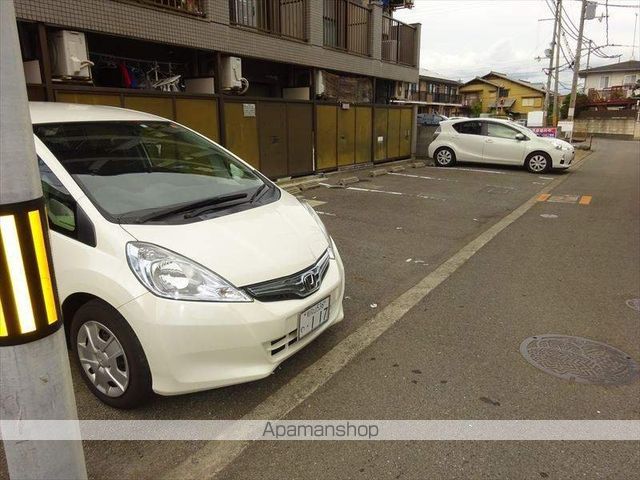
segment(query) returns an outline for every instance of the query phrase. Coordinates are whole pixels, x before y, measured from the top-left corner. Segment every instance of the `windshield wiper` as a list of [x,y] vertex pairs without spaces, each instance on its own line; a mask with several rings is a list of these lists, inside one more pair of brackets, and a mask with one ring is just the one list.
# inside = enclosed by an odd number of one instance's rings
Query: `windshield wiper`
[[259,186],[249,200],[249,203],[253,203],[260,199],[269,188],[269,184],[263,183],[260,187]]
[[[184,212],[190,212],[183,217],[187,218],[191,218],[209,209],[213,206],[235,200],[242,199],[247,197],[247,193],[233,193],[209,198],[198,201],[166,208],[149,213],[136,218],[135,223],[144,223],[151,220],[156,220],[168,216]],[[198,210],[191,212],[190,211],[196,209]],[[197,207],[204,207],[200,209]]]

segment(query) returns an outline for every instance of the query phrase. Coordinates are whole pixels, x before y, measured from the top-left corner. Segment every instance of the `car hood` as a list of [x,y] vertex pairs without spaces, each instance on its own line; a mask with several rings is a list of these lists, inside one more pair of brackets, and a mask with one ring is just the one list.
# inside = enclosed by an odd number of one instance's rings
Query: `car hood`
[[551,137],[538,137],[539,139],[552,144],[559,144],[561,145],[563,149],[568,149],[573,147],[570,143],[560,139]]
[[121,225],[124,229],[139,241],[152,243],[174,251],[206,267],[238,287],[244,286],[293,274],[310,266],[324,253],[328,246],[324,233],[315,220],[296,198],[282,191],[281,198],[275,202],[240,212],[189,224],[175,225]]

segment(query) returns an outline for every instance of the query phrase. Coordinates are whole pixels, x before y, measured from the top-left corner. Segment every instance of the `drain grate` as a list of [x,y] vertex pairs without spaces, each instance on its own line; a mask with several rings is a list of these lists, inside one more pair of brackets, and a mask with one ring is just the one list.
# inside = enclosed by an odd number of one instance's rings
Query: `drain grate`
[[579,337],[560,335],[538,335],[524,340],[520,347],[521,354],[533,365],[547,373],[565,379],[581,383],[608,385],[619,385],[631,383],[640,377],[640,367],[629,355],[618,349],[597,341]]

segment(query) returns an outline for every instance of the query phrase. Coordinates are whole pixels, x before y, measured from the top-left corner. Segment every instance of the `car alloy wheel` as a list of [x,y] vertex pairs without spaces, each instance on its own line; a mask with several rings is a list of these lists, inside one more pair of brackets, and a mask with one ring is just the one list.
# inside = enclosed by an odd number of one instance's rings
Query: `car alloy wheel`
[[546,170],[548,165],[548,161],[546,157],[540,154],[536,154],[531,157],[528,162],[530,170],[537,173],[542,172]]
[[124,394],[129,383],[129,367],[125,352],[118,338],[104,325],[96,321],[87,321],[80,328],[77,334],[77,355],[83,370],[88,378],[98,391],[109,397],[118,397]]
[[446,149],[442,149],[437,152],[436,156],[436,160],[439,165],[443,166],[447,166],[451,164],[453,159],[452,152]]

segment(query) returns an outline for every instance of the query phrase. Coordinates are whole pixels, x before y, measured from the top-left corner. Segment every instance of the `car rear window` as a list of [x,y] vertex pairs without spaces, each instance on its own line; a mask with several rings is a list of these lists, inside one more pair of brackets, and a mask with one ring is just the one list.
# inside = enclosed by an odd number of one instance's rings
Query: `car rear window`
[[482,131],[482,127],[480,122],[476,121],[469,121],[463,122],[453,124],[453,128],[459,133],[464,134],[477,135],[481,135]]

